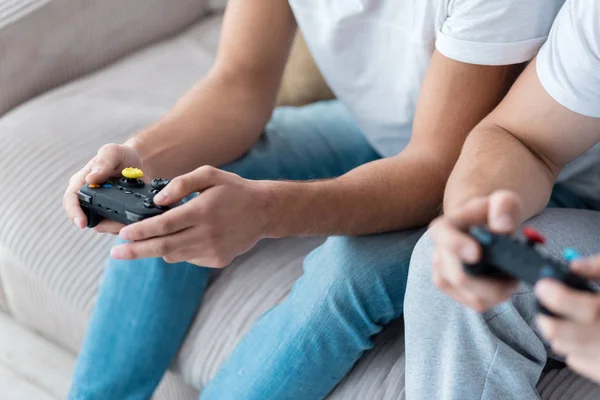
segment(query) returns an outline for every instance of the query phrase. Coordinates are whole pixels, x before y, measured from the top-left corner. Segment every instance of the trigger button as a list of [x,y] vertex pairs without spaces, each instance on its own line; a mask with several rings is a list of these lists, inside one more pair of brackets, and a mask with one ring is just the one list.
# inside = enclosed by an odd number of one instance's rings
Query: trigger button
[[78,197],[80,201],[87,204],[91,204],[92,202],[92,196],[91,196],[80,191],[78,193]]

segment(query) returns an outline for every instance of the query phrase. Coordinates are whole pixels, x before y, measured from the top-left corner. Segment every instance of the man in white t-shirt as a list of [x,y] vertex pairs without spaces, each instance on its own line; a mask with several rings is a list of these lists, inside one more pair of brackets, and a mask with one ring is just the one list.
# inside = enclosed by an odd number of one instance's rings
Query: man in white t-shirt
[[[533,288],[513,282],[479,279],[464,274],[463,264],[478,262],[481,250],[465,232],[469,226],[484,225],[500,233],[513,233],[520,223],[540,212],[551,202],[600,210],[600,168],[597,146],[600,141],[600,2],[593,0],[567,0],[555,22],[547,42],[499,106],[475,128],[467,140],[446,188],[444,209],[446,215],[434,222],[432,230],[416,247],[411,264],[405,305],[407,399],[537,399],[536,384],[549,359],[564,359],[572,369],[600,382],[600,294],[589,294],[571,290],[554,280],[544,279]],[[530,223],[548,236],[548,249],[556,254],[561,247],[573,246],[585,254],[600,253],[600,215],[597,211],[547,210]],[[598,258],[574,261],[572,270],[591,279],[600,279],[600,263]],[[562,319],[538,315],[535,300],[539,301]],[[555,187],[551,201],[554,182],[570,170],[574,179]],[[574,185],[581,189],[577,198],[564,189]]]
[[[162,206],[199,192],[195,198],[164,215],[124,227],[105,221],[96,230],[118,234],[123,241],[113,249],[75,373],[71,398],[149,398],[174,357],[193,319],[210,277],[209,268],[223,268],[264,238],[316,235],[331,236],[305,259],[303,274],[285,300],[258,319],[201,394],[206,399],[318,399],[327,395],[371,345],[372,336],[402,314],[408,261],[422,229],[438,211],[446,181],[468,132],[499,103],[526,62],[533,58],[546,38],[562,0],[289,0],[230,0],[226,13],[219,52],[214,68],[162,120],[120,145],[107,145],[72,179],[63,203],[74,224],[83,228],[87,222],[75,194],[83,183],[99,184],[125,167],[141,167],[148,177],[175,178],[153,201]],[[320,69],[339,100],[296,109],[284,108],[271,112],[296,25],[302,31]],[[265,304],[242,304],[244,299],[231,298],[232,307],[222,307],[224,325],[236,313],[234,304],[261,310],[284,299],[264,281]],[[274,273],[273,281],[292,280]]]

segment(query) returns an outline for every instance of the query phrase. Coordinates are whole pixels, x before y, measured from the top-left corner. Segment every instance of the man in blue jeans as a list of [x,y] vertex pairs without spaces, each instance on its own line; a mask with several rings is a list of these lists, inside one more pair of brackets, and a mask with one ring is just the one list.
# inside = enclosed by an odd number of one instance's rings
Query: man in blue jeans
[[[317,399],[325,397],[371,345],[371,337],[402,313],[409,257],[423,226],[435,215],[441,202],[444,186],[468,132],[501,100],[526,62],[532,58],[544,41],[562,1],[536,0],[435,0],[431,1],[309,0],[230,0],[225,18],[219,53],[213,69],[162,120],[120,145],[107,145],[72,179],[63,202],[72,221],[82,229],[86,223],[75,193],[85,183],[99,183],[131,166],[143,168],[147,176],[175,178],[154,201],[163,206],[198,193],[184,205],[152,219],[125,227],[105,220],[96,230],[119,235],[122,241],[112,250],[97,303],[77,365],[71,393],[71,399],[130,399],[149,398],[175,355],[193,319],[209,280],[210,268],[223,268],[262,239],[324,234],[331,237],[304,260],[304,275],[297,281],[288,298],[257,321],[200,396],[205,399]],[[273,105],[297,23],[338,101],[320,103],[300,109],[280,108],[273,113]]]

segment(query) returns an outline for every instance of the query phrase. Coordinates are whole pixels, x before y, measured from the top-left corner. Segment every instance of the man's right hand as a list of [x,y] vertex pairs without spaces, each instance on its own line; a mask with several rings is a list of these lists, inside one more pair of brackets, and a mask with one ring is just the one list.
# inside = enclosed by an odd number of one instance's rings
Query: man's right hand
[[[100,184],[112,177],[120,176],[122,170],[127,167],[143,167],[138,153],[131,147],[126,145],[109,144],[102,147],[94,158],[88,162],[86,166],[71,177],[69,184],[63,198],[63,206],[71,221],[78,227],[83,230],[87,225],[87,219],[80,206],[77,194],[78,190],[86,183],[93,183]],[[123,226],[123,225],[113,221],[105,220],[95,227],[95,231],[106,233],[117,234]]]
[[433,280],[435,285],[453,299],[479,312],[487,310],[509,299],[519,285],[517,281],[503,281],[473,277],[464,272],[463,264],[468,263],[475,263],[479,261],[481,256],[481,247],[466,233],[470,227],[480,225],[486,226],[495,233],[510,234],[515,232],[521,221],[521,201],[516,194],[506,191],[498,191],[488,197],[477,198],[470,201],[464,206],[456,209],[432,222],[430,234],[435,244],[435,249],[433,259]]

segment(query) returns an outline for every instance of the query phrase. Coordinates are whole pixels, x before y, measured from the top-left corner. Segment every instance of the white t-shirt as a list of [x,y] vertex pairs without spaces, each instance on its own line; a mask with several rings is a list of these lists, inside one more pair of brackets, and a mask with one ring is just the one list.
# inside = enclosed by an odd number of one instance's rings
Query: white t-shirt
[[[591,117],[600,118],[600,0],[568,0],[560,12],[553,26],[547,42],[540,51],[537,60],[537,73],[543,87],[557,102],[574,112]],[[574,191],[591,199],[600,199],[600,147],[598,145],[565,167],[559,179]]]
[[326,80],[338,98],[348,106],[358,124],[374,147],[382,156],[391,156],[401,151],[409,141],[412,131],[412,124],[421,86],[432,55],[435,49],[448,57],[465,63],[489,65],[508,65],[531,60],[541,47],[564,0],[289,0],[299,26],[316,61]]

